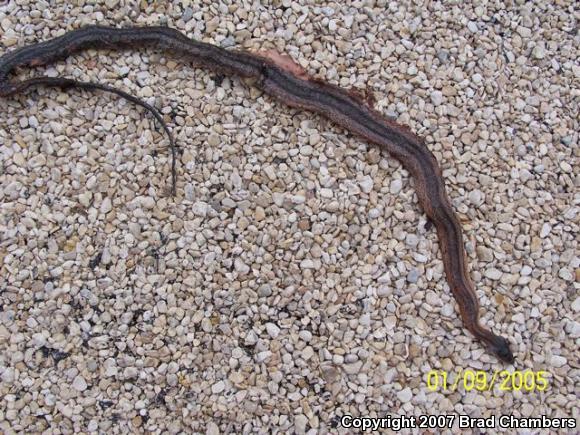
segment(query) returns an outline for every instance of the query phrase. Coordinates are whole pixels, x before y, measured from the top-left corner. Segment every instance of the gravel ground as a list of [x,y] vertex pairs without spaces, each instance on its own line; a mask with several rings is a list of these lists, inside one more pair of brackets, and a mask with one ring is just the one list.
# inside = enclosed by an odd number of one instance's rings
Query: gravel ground
[[[219,76],[148,48],[126,52],[88,51],[54,65],[20,73],[60,75],[117,86],[161,109],[182,148],[176,198],[169,195],[168,141],[144,110],[108,94],[42,89],[0,103],[0,286],[0,430],[5,433],[252,432],[349,432],[339,425],[340,416],[434,415],[578,417],[580,274],[578,236],[579,18],[573,1],[517,1],[506,10],[503,2],[451,3],[364,1],[311,6],[305,1],[278,0],[268,7],[254,2],[129,2],[80,0],[73,6],[44,1],[16,0],[0,5],[0,52],[52,37],[85,24],[169,25],[195,38],[221,46],[253,50],[274,48],[289,55],[310,73],[329,82],[375,94],[377,109],[422,134],[441,164],[451,199],[464,227],[470,269],[482,307],[483,322],[511,340],[517,361],[512,367],[499,364],[464,330],[445,279],[437,237],[418,205],[413,182],[398,162],[318,116],[285,107],[239,79]],[[489,377],[500,370],[547,372],[548,386],[542,391],[503,391],[498,384],[486,391],[463,387],[431,390],[425,382],[430,371],[446,372],[451,381],[477,369]]]

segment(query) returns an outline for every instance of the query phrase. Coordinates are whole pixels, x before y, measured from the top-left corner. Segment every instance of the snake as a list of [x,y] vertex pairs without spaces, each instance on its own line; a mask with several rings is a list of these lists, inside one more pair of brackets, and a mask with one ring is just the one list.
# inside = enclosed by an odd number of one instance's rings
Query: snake
[[88,26],[66,32],[55,38],[21,47],[0,56],[0,97],[10,97],[37,87],[78,88],[111,92],[143,107],[153,114],[169,136],[172,153],[172,189],[175,193],[175,144],[170,131],[159,112],[151,105],[121,90],[100,83],[78,81],[69,78],[40,76],[22,80],[11,80],[10,76],[19,67],[35,67],[53,63],[90,48],[116,50],[149,47],[176,55],[194,66],[206,68],[216,73],[252,79],[250,84],[288,106],[312,112],[328,119],[335,124],[385,151],[401,163],[415,181],[415,188],[420,206],[436,229],[447,282],[457,304],[465,328],[501,361],[512,364],[514,360],[509,341],[482,325],[480,318],[480,305],[472,282],[469,276],[461,226],[447,195],[441,169],[434,155],[428,148],[424,140],[406,127],[384,116],[359,94],[352,90],[342,88],[311,76],[287,55],[229,49],[192,39],[174,28],[151,26],[119,28],[100,26]]

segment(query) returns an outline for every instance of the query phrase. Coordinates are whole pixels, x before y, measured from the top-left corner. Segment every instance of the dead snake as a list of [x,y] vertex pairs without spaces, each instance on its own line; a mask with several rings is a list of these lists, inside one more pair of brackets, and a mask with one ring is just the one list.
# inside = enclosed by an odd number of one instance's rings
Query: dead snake
[[272,56],[265,56],[248,52],[228,50],[209,44],[193,40],[174,29],[163,27],[138,27],[121,29],[91,26],[68,32],[57,38],[23,47],[0,56],[0,96],[8,97],[38,86],[77,87],[109,91],[144,107],[153,113],[170,137],[172,154],[172,185],[175,189],[175,149],[173,139],[159,112],[148,104],[120,90],[104,85],[58,77],[40,77],[19,81],[11,81],[7,78],[17,67],[44,65],[89,48],[115,49],[150,46],[180,54],[196,64],[217,72],[255,79],[255,86],[288,105],[317,113],[384,149],[401,163],[414,176],[419,202],[437,230],[448,283],[458,304],[465,327],[504,362],[512,363],[514,358],[506,339],[496,335],[481,325],[479,319],[479,303],[467,270],[461,227],[446,194],[441,171],[435,158],[422,139],[406,128],[388,119],[370,107],[354,93],[310,77],[296,65]]

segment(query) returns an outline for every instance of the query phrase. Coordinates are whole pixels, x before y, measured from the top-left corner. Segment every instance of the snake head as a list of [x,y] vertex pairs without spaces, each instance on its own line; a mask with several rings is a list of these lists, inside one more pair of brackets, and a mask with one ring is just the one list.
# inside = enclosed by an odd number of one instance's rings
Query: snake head
[[501,360],[507,363],[512,364],[515,360],[511,350],[510,351],[509,342],[505,338],[501,337],[496,337],[493,344],[491,344],[491,351]]

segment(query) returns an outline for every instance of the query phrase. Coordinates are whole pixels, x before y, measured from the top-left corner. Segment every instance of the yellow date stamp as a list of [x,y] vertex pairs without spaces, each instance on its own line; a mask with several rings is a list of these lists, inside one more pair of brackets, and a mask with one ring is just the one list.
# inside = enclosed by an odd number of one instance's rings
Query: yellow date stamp
[[546,391],[549,386],[549,380],[550,374],[545,371],[535,371],[529,370],[521,371],[517,370],[512,372],[505,370],[489,373],[479,370],[464,369],[457,373],[449,373],[444,370],[430,370],[426,375],[426,384],[429,391],[448,391],[452,392],[462,389],[466,391],[492,391],[495,387],[500,391],[521,391],[525,392]]

